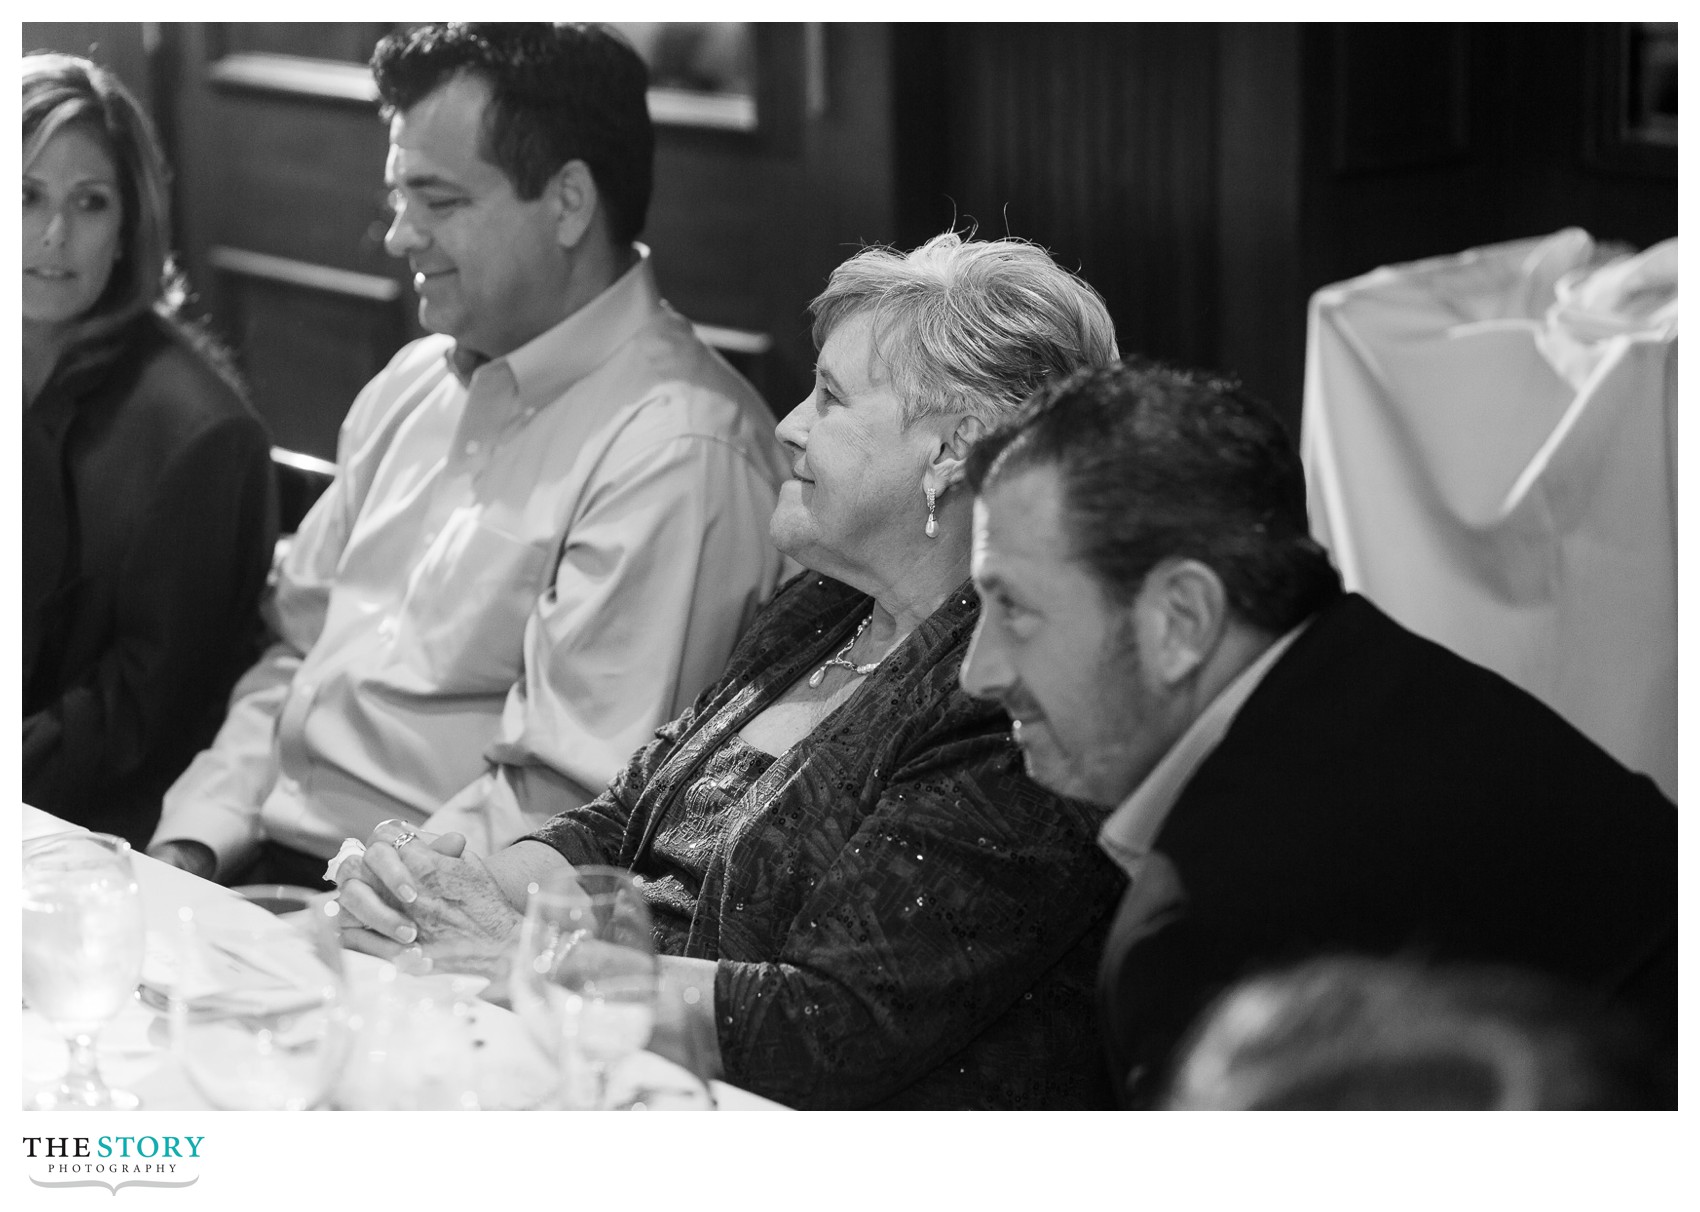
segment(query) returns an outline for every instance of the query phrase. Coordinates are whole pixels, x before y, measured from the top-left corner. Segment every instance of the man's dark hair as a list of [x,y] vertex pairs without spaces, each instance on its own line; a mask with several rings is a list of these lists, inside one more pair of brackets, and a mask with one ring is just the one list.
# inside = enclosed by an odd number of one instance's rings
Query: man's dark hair
[[652,190],[654,134],[647,107],[648,70],[639,55],[617,32],[602,26],[560,23],[432,23],[385,37],[377,46],[370,62],[384,106],[384,118],[408,109],[462,71],[487,81],[493,93],[485,115],[479,155],[502,170],[522,200],[536,200],[551,177],[569,160],[580,159],[589,167],[616,243],[627,244],[642,231]]
[[1167,558],[1193,558],[1211,567],[1225,585],[1230,607],[1245,621],[1275,633],[1287,631],[1338,595],[1341,581],[1327,554],[1309,535],[1303,469],[1292,441],[1274,413],[1231,380],[1130,358],[1110,367],[1079,371],[1036,392],[1012,421],[978,442],[967,460],[966,478],[977,494],[999,478],[1027,468],[1054,466],[1059,474],[1065,527],[1074,557],[1083,562],[1114,601],[1131,602],[1152,567]]

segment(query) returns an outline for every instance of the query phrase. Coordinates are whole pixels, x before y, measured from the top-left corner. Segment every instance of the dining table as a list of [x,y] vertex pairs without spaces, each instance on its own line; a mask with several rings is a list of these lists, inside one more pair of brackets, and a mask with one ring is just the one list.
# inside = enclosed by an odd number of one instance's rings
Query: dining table
[[[145,1110],[211,1109],[215,1107],[191,1079],[175,1042],[167,1005],[147,995],[148,969],[170,954],[172,936],[186,909],[196,918],[250,926],[260,935],[279,921],[262,902],[137,852],[129,854],[146,923],[147,952],[141,988],[98,1034],[97,1051],[100,1072],[109,1084],[137,1094]],[[452,1000],[467,1038],[469,1062],[468,1094],[460,1105],[470,1109],[532,1109],[558,1105],[554,1066],[541,1062],[537,1044],[518,1014],[479,993],[499,997],[501,990],[484,990],[482,981],[445,974],[421,975],[399,973],[384,961],[354,952],[344,952],[351,1003],[359,992],[381,987],[387,995]],[[67,1050],[63,1036],[45,1019],[26,1005],[22,1017],[22,1095],[28,1109],[36,1092],[57,1081],[66,1070]],[[787,1107],[722,1081],[696,1082],[711,1094],[698,1105],[724,1111],[782,1111]],[[25,804],[22,833],[24,841],[83,828]],[[642,1052],[621,1062],[633,1074],[686,1079],[686,1070],[653,1053]],[[331,1097],[329,1106],[385,1106]]]

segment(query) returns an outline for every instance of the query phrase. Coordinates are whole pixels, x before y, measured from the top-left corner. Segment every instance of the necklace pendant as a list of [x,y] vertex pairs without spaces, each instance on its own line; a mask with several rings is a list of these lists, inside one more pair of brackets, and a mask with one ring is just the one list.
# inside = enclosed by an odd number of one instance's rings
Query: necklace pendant
[[823,666],[810,675],[807,685],[812,688],[818,687],[822,683],[827,667]]

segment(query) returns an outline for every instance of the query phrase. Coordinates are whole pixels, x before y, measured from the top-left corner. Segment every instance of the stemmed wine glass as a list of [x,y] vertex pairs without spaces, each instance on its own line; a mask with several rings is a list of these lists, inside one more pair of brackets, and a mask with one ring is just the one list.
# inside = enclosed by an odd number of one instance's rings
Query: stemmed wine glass
[[642,1049],[649,1040],[655,1021],[658,979],[650,914],[639,886],[627,871],[589,866],[548,873],[531,890],[510,979],[512,1005],[540,1042],[558,1056],[567,1105],[581,1105],[575,1078],[585,1068],[592,1078],[591,1108],[605,1105],[609,1069],[623,1058]]
[[136,1094],[108,1087],[99,1072],[94,1043],[102,1026],[126,1005],[139,983],[145,950],[145,922],[127,841],[117,836],[75,831],[25,841],[23,852],[23,992],[25,999],[66,1037],[70,1061],[63,1080],[34,1097],[36,1109],[129,1110],[140,1106]]

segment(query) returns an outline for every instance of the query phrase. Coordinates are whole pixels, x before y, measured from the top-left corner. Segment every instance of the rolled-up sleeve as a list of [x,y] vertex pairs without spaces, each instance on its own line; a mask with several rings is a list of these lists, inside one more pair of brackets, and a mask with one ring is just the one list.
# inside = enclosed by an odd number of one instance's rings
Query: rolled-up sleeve
[[394,403],[382,375],[362,390],[339,432],[338,475],[306,515],[277,566],[274,588],[263,610],[276,640],[234,687],[226,717],[210,748],[202,751],[165,794],[161,820],[150,845],[173,840],[193,840],[208,845],[218,858],[218,874],[222,877],[254,851],[262,839],[261,806],[277,777],[276,724],[294,675],[323,628],[337,567],[381,449],[373,449],[374,433],[384,426],[383,411]]

